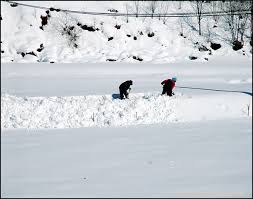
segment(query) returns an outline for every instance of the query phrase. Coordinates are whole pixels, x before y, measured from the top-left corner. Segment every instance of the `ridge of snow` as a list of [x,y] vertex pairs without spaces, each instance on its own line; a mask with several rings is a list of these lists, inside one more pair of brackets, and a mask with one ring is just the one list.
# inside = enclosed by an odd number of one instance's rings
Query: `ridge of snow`
[[[116,126],[124,126],[142,124],[169,123],[174,122],[183,122],[207,120],[214,120],[226,118],[232,118],[252,116],[252,111],[247,112],[247,103],[249,103],[249,97],[242,96],[244,94],[208,95],[197,96],[197,98],[179,93],[172,97],[162,96],[157,92],[151,93],[134,93],[130,94],[130,99],[123,100],[115,99],[110,95],[65,96],[43,97],[18,97],[13,95],[3,94],[1,97],[1,127],[5,129],[18,128],[75,128],[97,126],[101,127]],[[253,105],[249,104],[250,108]],[[229,100],[233,98],[233,101]]]

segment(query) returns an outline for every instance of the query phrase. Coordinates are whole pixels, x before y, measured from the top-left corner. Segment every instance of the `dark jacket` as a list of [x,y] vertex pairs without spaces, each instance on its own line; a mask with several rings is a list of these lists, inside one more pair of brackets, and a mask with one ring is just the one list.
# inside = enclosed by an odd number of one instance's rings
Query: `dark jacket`
[[128,80],[128,81],[123,82],[119,87],[120,90],[124,91],[128,90],[133,83],[132,80]]
[[175,82],[171,79],[167,79],[161,82],[161,84],[165,86],[163,87],[166,87],[168,89],[173,90],[173,89],[175,86]]

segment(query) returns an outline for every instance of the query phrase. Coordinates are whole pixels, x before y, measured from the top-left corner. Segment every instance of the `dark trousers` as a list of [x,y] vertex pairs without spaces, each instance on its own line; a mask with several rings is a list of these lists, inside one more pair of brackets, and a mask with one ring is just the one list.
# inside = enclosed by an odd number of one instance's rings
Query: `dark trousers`
[[120,89],[120,99],[124,99],[124,95],[126,99],[127,97],[128,99],[128,94],[127,90]]
[[168,94],[166,95],[172,96],[172,90],[169,88],[165,86],[163,86],[162,96],[163,95],[166,93]]

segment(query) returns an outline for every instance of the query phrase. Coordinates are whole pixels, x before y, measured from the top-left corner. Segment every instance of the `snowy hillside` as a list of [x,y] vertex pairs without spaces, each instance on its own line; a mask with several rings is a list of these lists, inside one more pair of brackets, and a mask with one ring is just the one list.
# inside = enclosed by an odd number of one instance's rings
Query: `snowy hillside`
[[[250,32],[248,28],[244,35],[244,45],[242,49],[234,51],[229,41],[231,37],[229,31],[225,28],[228,23],[221,18],[215,22],[214,17],[203,17],[202,22],[202,35],[198,36],[196,17],[183,18],[179,17],[163,18],[155,18],[117,17],[95,15],[87,15],[65,12],[58,12],[54,10],[27,7],[20,5],[14,6],[10,3],[1,1],[1,54],[2,62],[56,62],[60,63],[87,62],[108,62],[112,61],[121,62],[141,63],[145,62],[160,63],[176,62],[193,59],[197,61],[205,62],[219,55],[238,55],[251,57]],[[21,3],[32,5],[58,9],[65,9],[77,11],[98,12],[108,13],[115,11],[122,13],[130,12],[133,8],[134,2],[115,1],[94,2],[96,1],[68,2],[46,1],[41,2],[35,1],[25,1]],[[166,12],[171,13],[181,13],[194,12],[191,3],[186,1],[181,2],[171,1],[162,6],[167,8]],[[222,46],[217,50],[211,49],[211,42]],[[204,5],[205,11],[209,11],[210,3]],[[143,5],[140,9],[146,6],[148,2],[139,2]],[[246,27],[249,27],[250,22],[248,21]],[[145,13],[143,9],[139,13]]]

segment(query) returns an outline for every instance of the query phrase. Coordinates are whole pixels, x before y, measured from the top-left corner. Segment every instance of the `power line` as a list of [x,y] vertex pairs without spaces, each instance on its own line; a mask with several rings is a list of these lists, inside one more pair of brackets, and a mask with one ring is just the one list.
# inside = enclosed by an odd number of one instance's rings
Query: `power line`
[[[158,18],[165,17],[196,17],[196,13],[174,13],[148,14],[144,14],[122,13],[94,12],[89,12],[72,10],[64,9],[58,9],[50,7],[50,8],[42,6],[38,6],[29,4],[19,3],[13,1],[3,0],[4,1],[13,5],[17,6],[17,5],[35,8],[41,9],[54,11],[59,12],[65,12],[79,14],[103,16],[113,16],[118,17],[122,16],[131,17],[153,17],[151,18],[160,17]],[[252,11],[250,10],[239,10],[235,11],[223,11],[209,12],[205,12],[201,13],[201,17],[218,16],[233,15],[252,14]]]

